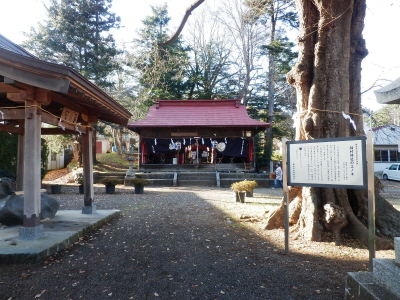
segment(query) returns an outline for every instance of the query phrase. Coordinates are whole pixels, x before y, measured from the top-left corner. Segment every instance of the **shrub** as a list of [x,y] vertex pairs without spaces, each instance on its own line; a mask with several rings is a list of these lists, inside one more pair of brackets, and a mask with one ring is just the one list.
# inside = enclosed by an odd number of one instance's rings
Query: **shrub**
[[107,186],[121,184],[122,182],[123,181],[117,178],[104,178],[99,181],[100,184],[103,184]]
[[140,178],[134,177],[136,178],[127,179],[125,180],[125,184],[128,185],[143,186],[147,186],[149,183],[150,182],[146,179],[144,178]]
[[230,188],[235,192],[253,192],[253,189],[257,187],[257,182],[255,181],[248,180],[245,180],[241,181],[232,183]]

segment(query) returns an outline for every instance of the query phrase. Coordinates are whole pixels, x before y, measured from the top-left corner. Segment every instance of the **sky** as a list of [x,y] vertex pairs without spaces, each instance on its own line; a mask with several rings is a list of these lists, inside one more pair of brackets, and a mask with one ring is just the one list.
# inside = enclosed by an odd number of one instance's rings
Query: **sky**
[[[400,55],[397,51],[400,47],[400,39],[397,34],[398,24],[400,17],[400,4],[398,0],[367,0],[367,14],[365,20],[365,28],[363,32],[369,54],[363,61],[362,68],[362,91],[369,89],[378,78],[387,80],[383,85],[400,77]],[[121,24],[123,28],[113,33],[118,42],[131,42],[136,30],[141,26],[141,20],[151,14],[151,5],[160,5],[167,3],[170,16],[171,16],[170,29],[174,30],[180,22],[187,8],[192,4],[195,0],[114,0],[111,10],[121,17]],[[46,19],[46,12],[43,3],[48,3],[48,0],[12,0],[2,7],[2,26],[0,33],[12,41],[18,44],[24,40],[23,32],[27,32],[40,21]],[[376,111],[381,107],[376,101],[373,90],[378,88],[374,88],[362,95],[362,105]],[[220,0],[205,0],[211,4]]]

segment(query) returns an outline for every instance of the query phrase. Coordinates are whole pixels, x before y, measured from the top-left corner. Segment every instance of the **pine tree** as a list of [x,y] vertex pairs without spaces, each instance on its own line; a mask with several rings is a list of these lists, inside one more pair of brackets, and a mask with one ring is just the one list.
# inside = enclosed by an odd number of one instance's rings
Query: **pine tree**
[[110,29],[119,28],[120,18],[110,11],[112,0],[50,0],[50,4],[47,8],[48,19],[38,24],[37,28],[32,27],[29,33],[25,33],[27,39],[23,44],[24,47],[32,51],[38,58],[55,63],[61,63],[76,70],[86,78],[92,81],[99,86],[105,88],[110,87],[112,83],[110,76],[119,66],[115,59],[119,52],[116,48],[115,41],[112,35],[107,33]]
[[152,11],[153,15],[146,17],[142,22],[144,26],[138,32],[140,38],[134,39],[134,50],[130,56],[130,61],[132,65],[139,73],[139,81],[143,87],[141,93],[142,100],[159,99],[183,99],[187,93],[188,86],[186,77],[188,56],[187,53],[188,49],[184,47],[180,37],[164,47],[158,44],[167,39],[168,25],[169,20],[167,7],[166,5],[152,7]]

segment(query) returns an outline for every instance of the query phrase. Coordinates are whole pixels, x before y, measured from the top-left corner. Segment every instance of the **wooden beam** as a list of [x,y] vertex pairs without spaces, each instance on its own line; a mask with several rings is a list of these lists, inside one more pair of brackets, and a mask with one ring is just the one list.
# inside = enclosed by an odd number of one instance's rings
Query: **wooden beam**
[[0,82],[0,93],[19,93],[20,90],[17,88],[9,85],[2,82]]
[[51,102],[51,97],[52,93],[48,90],[40,88],[36,88],[35,90],[35,94],[34,96],[36,101],[37,101],[42,105],[49,105]]
[[25,109],[5,109],[0,107],[0,111],[3,113],[0,113],[0,119],[5,120],[21,120],[25,119]]
[[34,101],[38,101],[35,99],[36,87],[31,85],[16,81],[13,80],[9,78],[5,78],[5,83],[9,84],[8,85],[18,89],[20,93],[20,98],[25,100]]
[[94,201],[93,172],[93,160],[92,143],[93,131],[89,129],[87,134],[82,136],[82,149],[83,167],[84,189],[84,206],[81,213],[87,214],[91,214],[95,212],[96,206]]
[[25,99],[21,98],[21,90],[20,92],[14,93],[7,93],[7,99],[8,99],[14,102],[21,103],[25,103]]
[[16,127],[13,125],[5,124],[1,124],[0,127],[0,132],[7,132],[17,134],[23,135],[24,133],[24,128],[22,127]]
[[88,109],[87,109],[81,105],[74,102],[70,99],[66,97],[56,94],[52,93],[54,94],[51,94],[51,100],[60,104],[75,111],[82,113],[80,114],[84,114],[88,115],[89,114]]
[[82,115],[82,119],[89,124],[92,124],[97,123],[98,119],[98,116],[92,115]]
[[[42,122],[55,126],[59,126],[59,120],[61,120],[57,117],[52,115],[45,112],[42,112]],[[87,128],[86,126],[78,125],[73,125],[68,123],[62,122],[61,121],[61,125],[65,128],[74,131],[74,134],[78,133],[78,132],[75,127],[76,126],[81,133],[85,133],[87,132]]]
[[26,90],[19,90],[19,92],[15,93],[7,93],[7,98],[12,101],[17,102],[23,102],[26,100],[34,100],[43,105],[47,105],[51,103],[51,101],[50,97],[51,93],[47,90],[39,88],[32,88],[34,89]]
[[[74,130],[67,129],[63,130],[62,128],[41,128],[41,134],[44,135],[62,135],[73,134],[77,134],[78,132]],[[84,133],[83,131],[82,133]]]

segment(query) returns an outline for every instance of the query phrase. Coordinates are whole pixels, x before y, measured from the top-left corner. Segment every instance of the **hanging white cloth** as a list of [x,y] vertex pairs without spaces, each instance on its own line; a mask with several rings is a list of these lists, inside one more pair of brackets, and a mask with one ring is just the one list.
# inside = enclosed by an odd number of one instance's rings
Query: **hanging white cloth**
[[342,114],[345,119],[349,119],[349,121],[352,125],[354,129],[355,131],[356,129],[356,125],[354,121],[350,116],[350,115],[345,114],[342,110]]
[[61,119],[60,117],[58,124],[58,126],[62,128],[64,131],[65,129],[66,128],[62,125],[61,121]]
[[79,135],[83,134],[82,133],[79,129],[79,128],[76,124],[75,126],[75,130],[78,131]]

